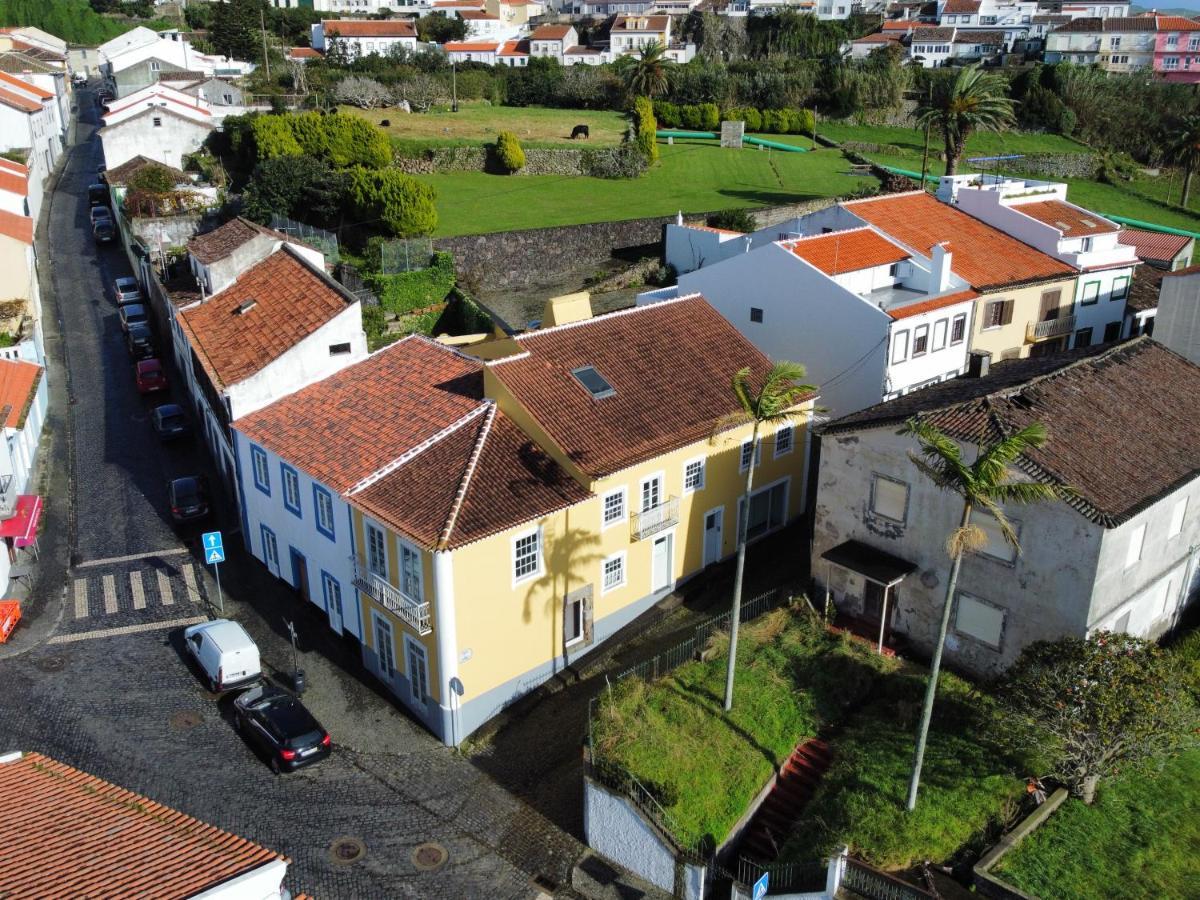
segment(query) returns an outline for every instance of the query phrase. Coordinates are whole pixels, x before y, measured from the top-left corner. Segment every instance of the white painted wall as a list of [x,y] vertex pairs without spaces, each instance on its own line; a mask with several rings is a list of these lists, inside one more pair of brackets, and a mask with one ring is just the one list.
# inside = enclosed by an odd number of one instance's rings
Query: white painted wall
[[270,861],[233,878],[222,882],[213,887],[192,896],[190,900],[279,900],[283,895],[283,881],[289,864],[284,860],[275,859]]
[[[965,370],[968,351],[972,300],[925,313],[891,321],[885,394],[904,393],[916,386],[953,377]],[[914,336],[919,328],[928,328],[928,350],[921,356],[912,356]],[[953,346],[950,342],[951,328],[954,318],[960,315],[966,315],[963,340]],[[901,362],[893,362],[893,347],[907,339],[907,358]],[[934,348],[935,327],[943,321],[946,332],[944,344],[939,349]]]
[[746,251],[751,241],[745,236],[721,233],[692,227],[669,224],[666,228],[664,252],[664,261],[673,268],[679,276]]
[[112,169],[140,154],[177,169],[183,169],[183,156],[198,151],[213,129],[212,124],[202,124],[163,111],[158,118],[162,125],[156,126],[152,115],[139,116],[99,129],[106,168]]
[[29,157],[26,163],[29,167],[31,180],[36,180],[40,189],[61,152],[61,132],[57,125],[53,102],[46,102],[38,112],[24,112],[0,103],[0,151],[19,149],[30,150]]
[[[1093,329],[1091,343],[1096,344],[1103,342],[1105,328],[1112,322],[1124,322],[1125,304],[1124,298],[1117,300],[1112,299],[1114,282],[1119,278],[1124,278],[1126,286],[1131,284],[1133,272],[1132,267],[1092,272],[1081,272],[1076,280],[1074,312],[1076,316],[1075,332],[1088,327]],[[1099,300],[1089,305],[1082,305],[1083,297],[1089,283],[1099,283]],[[1071,345],[1076,346],[1075,336],[1073,334]]]
[[640,814],[629,800],[585,777],[584,782],[584,823],[587,842],[595,850],[645,880],[674,895],[676,858],[673,850],[654,827]]
[[1186,275],[1173,275],[1163,278],[1155,323],[1154,339],[1196,364],[1200,364],[1200,272]]

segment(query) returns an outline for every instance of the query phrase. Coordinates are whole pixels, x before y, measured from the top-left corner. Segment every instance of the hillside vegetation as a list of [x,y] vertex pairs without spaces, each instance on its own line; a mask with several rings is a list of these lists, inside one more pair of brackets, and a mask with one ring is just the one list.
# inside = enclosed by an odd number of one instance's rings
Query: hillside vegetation
[[157,28],[160,23],[106,17],[97,14],[85,0],[0,0],[0,26],[35,26],[73,44],[95,46],[111,39],[141,24]]

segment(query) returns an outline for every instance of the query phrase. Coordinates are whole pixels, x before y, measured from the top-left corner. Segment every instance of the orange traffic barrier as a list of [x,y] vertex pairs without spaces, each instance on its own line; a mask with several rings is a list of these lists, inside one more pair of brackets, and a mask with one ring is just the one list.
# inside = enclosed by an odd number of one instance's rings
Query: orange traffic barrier
[[18,601],[0,601],[0,643],[5,643],[17,624],[21,617],[20,605]]

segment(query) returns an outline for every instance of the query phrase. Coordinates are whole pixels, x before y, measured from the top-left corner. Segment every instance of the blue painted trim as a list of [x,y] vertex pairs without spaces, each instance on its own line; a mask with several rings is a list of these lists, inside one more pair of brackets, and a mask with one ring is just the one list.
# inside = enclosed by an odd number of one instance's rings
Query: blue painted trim
[[248,552],[253,554],[252,537],[249,527],[247,508],[244,490],[243,475],[240,463],[240,453],[237,440],[238,432],[234,429],[230,429],[232,446],[235,463],[235,480],[238,497],[242,527],[243,541]]
[[[314,482],[313,487],[314,523],[317,531],[332,541],[336,541],[334,508],[332,495],[329,491]],[[320,496],[325,496],[329,504],[331,528],[327,530],[321,525],[320,506]]]
[[[352,587],[354,594],[354,606],[356,614],[356,621],[358,628],[358,634],[360,641],[365,645],[365,636],[362,619],[362,609],[361,602],[356,588]],[[348,503],[346,507],[348,519],[348,534],[350,538],[352,560],[356,558],[356,551],[355,532],[353,528],[353,511]]]
[[[263,449],[255,445],[250,444],[253,480],[256,487],[267,496],[271,497],[271,492],[269,476],[269,465],[266,453]],[[259,469],[257,462],[261,457],[262,463],[262,468],[266,478],[265,483],[259,481]]]
[[292,586],[303,594],[307,585],[300,585],[299,570],[297,563],[298,559],[304,563],[306,575],[307,575],[307,556],[294,546],[289,544],[289,561],[291,572],[291,577],[290,582]]
[[[300,483],[298,472],[291,466],[281,461],[280,465],[281,473],[281,490],[284,508],[298,518],[303,519],[300,496]],[[289,472],[295,480],[296,492],[296,503],[294,507],[288,503],[288,476]]]

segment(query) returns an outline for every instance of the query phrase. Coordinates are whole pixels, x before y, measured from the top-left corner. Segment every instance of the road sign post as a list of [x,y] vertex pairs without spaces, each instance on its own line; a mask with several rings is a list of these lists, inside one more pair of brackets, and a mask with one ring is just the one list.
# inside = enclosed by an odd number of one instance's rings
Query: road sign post
[[763,900],[767,895],[769,883],[769,872],[764,872],[761,876],[754,884],[752,890],[752,900]]
[[202,541],[205,562],[213,566],[218,595],[218,611],[223,617],[223,597],[219,575],[219,564],[225,560],[225,555],[223,547],[223,539],[221,531],[217,531],[202,534]]

